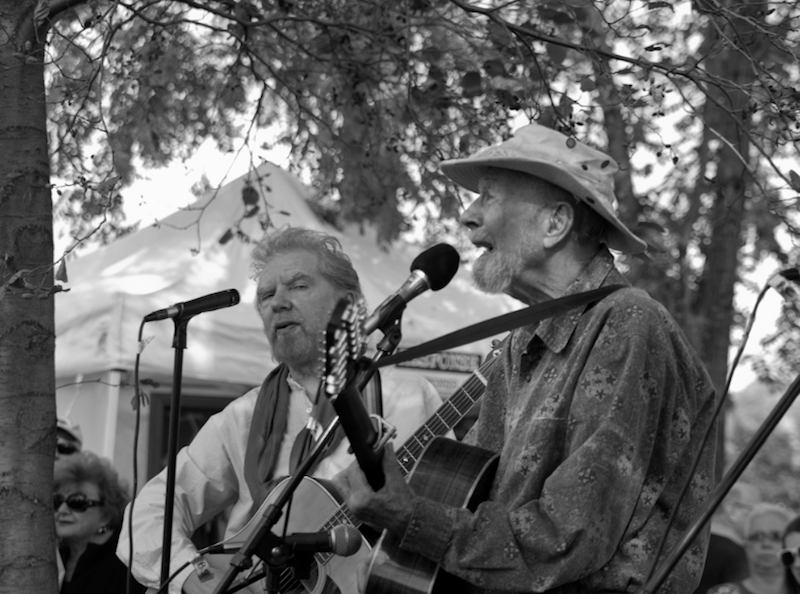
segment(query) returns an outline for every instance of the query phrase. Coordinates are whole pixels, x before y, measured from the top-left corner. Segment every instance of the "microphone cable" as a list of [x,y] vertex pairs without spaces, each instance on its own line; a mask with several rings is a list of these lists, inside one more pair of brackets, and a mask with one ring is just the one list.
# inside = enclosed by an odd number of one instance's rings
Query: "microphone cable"
[[[131,590],[133,578],[132,569],[134,555],[133,532],[133,519],[134,505],[138,492],[138,444],[140,432],[141,416],[141,406],[147,402],[141,390],[139,378],[140,362],[141,353],[145,345],[142,342],[143,330],[146,322],[141,320],[137,336],[137,342],[138,346],[134,364],[134,396],[133,401],[135,412],[135,423],[134,427],[132,461],[133,481],[131,499],[128,511],[128,540],[129,550],[128,569],[126,583],[126,594],[131,594]],[[170,579],[174,578],[175,573]]]

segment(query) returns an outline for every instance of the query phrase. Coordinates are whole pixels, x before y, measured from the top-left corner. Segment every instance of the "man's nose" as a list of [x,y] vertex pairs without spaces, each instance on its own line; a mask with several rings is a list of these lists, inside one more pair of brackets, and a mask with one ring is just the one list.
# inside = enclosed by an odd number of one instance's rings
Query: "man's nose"
[[461,224],[471,230],[473,230],[480,226],[482,222],[482,215],[478,204],[479,200],[475,200],[460,216],[459,221]]
[[273,311],[278,311],[288,309],[292,306],[289,296],[288,290],[284,288],[278,288],[272,298],[270,302],[270,306]]

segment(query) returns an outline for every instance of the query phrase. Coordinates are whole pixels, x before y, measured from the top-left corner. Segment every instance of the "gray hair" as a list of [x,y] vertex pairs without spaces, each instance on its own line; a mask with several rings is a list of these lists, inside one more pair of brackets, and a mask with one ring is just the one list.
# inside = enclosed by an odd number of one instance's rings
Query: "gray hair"
[[358,275],[353,266],[351,260],[344,252],[338,239],[326,233],[306,228],[290,226],[265,235],[252,251],[252,267],[254,278],[258,277],[267,263],[276,255],[298,251],[305,251],[317,255],[322,276],[343,294],[351,293],[360,299],[364,299]]

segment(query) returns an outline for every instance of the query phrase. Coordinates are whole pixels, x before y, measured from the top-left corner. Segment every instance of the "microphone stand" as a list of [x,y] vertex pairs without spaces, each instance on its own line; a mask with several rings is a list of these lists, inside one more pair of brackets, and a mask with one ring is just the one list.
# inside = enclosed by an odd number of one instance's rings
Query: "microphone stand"
[[171,541],[175,485],[177,446],[179,439],[183,352],[186,348],[187,340],[187,326],[191,316],[185,318],[181,317],[172,318],[175,326],[173,341],[173,348],[175,349],[172,391],[170,406],[170,417],[168,439],[168,457],[162,547],[162,558],[160,584],[164,584],[168,581],[170,573]]
[[660,568],[645,584],[639,592],[643,594],[652,594],[658,589],[683,555],[696,538],[701,529],[708,521],[725,496],[763,445],[766,440],[796,399],[800,391],[800,376],[798,376],[789,387],[743,451],[715,489],[698,516],[686,532],[682,539],[665,560]]
[[[262,516],[246,541],[230,561],[231,566],[215,589],[214,594],[226,593],[238,574],[252,565],[251,557],[256,554],[263,560],[267,568],[266,578],[267,582],[267,592],[277,592],[275,570],[285,567],[294,558],[284,554],[283,540],[272,532],[272,528],[281,517],[283,509],[309,470],[326,448],[339,425],[339,418],[335,416],[320,438],[292,476],[286,487],[272,504],[265,506]],[[310,561],[311,555],[299,555],[300,559]]]
[[[377,350],[369,365],[360,365],[357,380],[357,389],[362,392],[377,370],[375,363],[381,359],[392,354],[399,344],[402,338],[401,323],[402,314],[405,308],[404,303],[402,307],[397,307],[392,316],[388,318],[380,325],[376,328],[383,332],[384,336],[377,345]],[[376,414],[383,417],[382,402],[377,402],[373,409]]]

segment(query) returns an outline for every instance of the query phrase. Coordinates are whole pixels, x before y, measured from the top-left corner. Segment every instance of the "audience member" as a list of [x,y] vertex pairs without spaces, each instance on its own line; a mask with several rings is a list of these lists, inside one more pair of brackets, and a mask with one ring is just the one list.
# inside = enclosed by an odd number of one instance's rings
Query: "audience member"
[[749,570],[749,576],[741,580],[718,585],[711,588],[708,594],[786,594],[787,590],[784,567],[779,556],[784,532],[792,516],[785,508],[767,503],[758,503],[752,508],[745,521],[744,528],[745,542],[744,546]]
[[[59,594],[118,594],[126,591],[127,569],[117,558],[115,553],[125,506],[129,500],[126,490],[109,461],[89,452],[83,452],[62,461],[55,469],[54,502],[56,533],[59,544],[59,553],[63,562],[65,573]],[[132,593],[144,592],[145,588],[135,583]]]
[[711,533],[706,561],[700,584],[694,594],[705,594],[710,588],[719,584],[741,581],[749,575],[747,559],[744,548],[744,521],[753,506],[760,501],[760,494],[755,486],[744,483],[736,483],[732,487],[712,518],[711,523]]
[[[66,461],[72,459],[72,457],[80,455],[82,449],[83,437],[79,425],[71,421],[65,417],[57,416],[56,436],[57,440],[56,447],[54,465],[56,469]],[[58,583],[60,587],[63,582],[65,572],[62,560],[60,554],[56,551]]]

